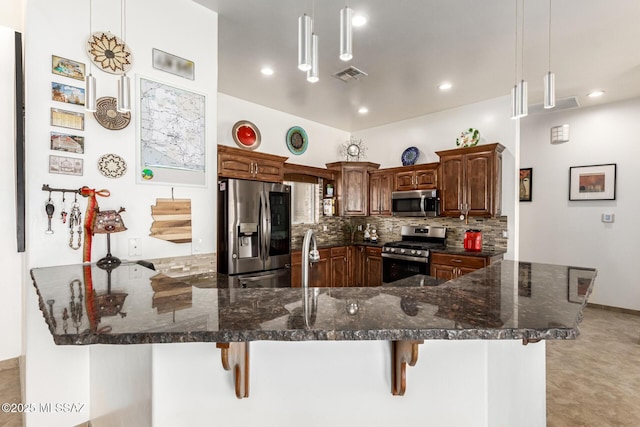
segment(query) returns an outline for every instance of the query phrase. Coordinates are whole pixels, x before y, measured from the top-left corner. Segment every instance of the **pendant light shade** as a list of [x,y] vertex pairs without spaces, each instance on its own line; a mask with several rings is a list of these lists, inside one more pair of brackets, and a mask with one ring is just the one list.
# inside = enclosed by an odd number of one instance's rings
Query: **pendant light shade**
[[319,81],[319,77],[318,70],[319,72],[318,55],[318,37],[315,33],[312,36],[311,61],[312,67],[307,73],[307,81],[314,83]]
[[519,117],[524,117],[528,115],[528,98],[527,83],[525,80],[521,80],[519,84],[518,91],[518,109]]
[[95,112],[97,109],[96,86],[96,79],[90,74],[85,77],[85,110],[91,112]]
[[312,67],[311,59],[312,41],[312,19],[307,15],[305,14],[300,16],[298,22],[298,68],[303,71],[309,71]]
[[353,10],[348,7],[346,7],[341,10],[340,15],[340,59],[344,61],[348,61],[352,59],[352,18]]
[[129,112],[131,108],[130,105],[130,78],[125,74],[120,76],[118,82],[117,103],[116,110],[119,112]]
[[550,70],[544,77],[544,108],[546,109],[555,108],[555,75]]
[[518,110],[519,108],[518,89],[518,85],[514,85],[511,91],[511,111],[512,109],[511,119],[515,119],[519,118]]

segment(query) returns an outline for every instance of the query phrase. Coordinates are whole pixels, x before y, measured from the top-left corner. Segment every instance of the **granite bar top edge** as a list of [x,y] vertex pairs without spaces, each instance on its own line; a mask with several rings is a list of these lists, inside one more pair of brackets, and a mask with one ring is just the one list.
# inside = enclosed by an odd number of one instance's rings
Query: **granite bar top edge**
[[485,328],[469,329],[383,330],[356,330],[348,331],[322,330],[268,331],[231,331],[219,332],[201,331],[158,333],[107,334],[91,333],[83,334],[53,335],[54,341],[56,345],[84,345],[105,344],[118,345],[180,343],[207,343],[270,341],[296,342],[309,341],[407,341],[430,340],[452,341],[459,340],[563,340],[576,339],[579,335],[579,328],[556,328],[539,330],[533,329],[495,329]]

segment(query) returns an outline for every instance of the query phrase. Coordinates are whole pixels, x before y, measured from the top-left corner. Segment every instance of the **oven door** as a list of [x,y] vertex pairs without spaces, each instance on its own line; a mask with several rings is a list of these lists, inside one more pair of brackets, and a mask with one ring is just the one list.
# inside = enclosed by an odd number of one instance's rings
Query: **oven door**
[[430,266],[428,258],[382,253],[383,269],[383,283],[389,283],[409,277],[417,274],[428,275],[430,274]]

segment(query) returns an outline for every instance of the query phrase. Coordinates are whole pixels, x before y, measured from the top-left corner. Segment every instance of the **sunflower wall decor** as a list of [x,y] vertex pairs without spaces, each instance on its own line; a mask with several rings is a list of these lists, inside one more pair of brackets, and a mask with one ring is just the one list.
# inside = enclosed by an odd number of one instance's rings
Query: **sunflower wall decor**
[[87,54],[92,62],[103,71],[113,74],[126,74],[132,67],[132,53],[124,41],[115,35],[108,32],[96,32],[91,34],[87,42]]

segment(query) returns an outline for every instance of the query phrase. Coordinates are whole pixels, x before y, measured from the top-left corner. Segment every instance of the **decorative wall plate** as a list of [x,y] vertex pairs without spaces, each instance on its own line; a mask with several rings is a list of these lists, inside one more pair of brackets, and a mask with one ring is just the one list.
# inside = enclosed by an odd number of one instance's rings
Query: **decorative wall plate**
[[415,164],[419,156],[419,149],[415,147],[408,147],[403,153],[401,159],[403,166],[407,166]]
[[91,34],[87,42],[87,53],[91,61],[103,71],[113,74],[123,74],[128,72],[132,66],[132,54],[129,48],[122,39],[108,32],[96,32]]
[[252,150],[256,149],[260,145],[261,139],[261,135],[259,129],[251,122],[244,120],[234,124],[232,131],[232,135],[234,140],[238,146]]
[[97,100],[97,106],[96,110],[93,114],[99,124],[110,130],[120,130],[128,126],[131,120],[131,112],[124,113],[118,112],[116,108],[117,106],[117,99],[114,97],[102,97]]
[[469,128],[462,132],[460,136],[456,140],[456,146],[461,147],[471,147],[477,145],[480,139],[480,134],[478,130],[474,128]]
[[294,154],[299,155],[305,152],[307,148],[308,144],[308,138],[306,133],[304,129],[298,126],[294,126],[289,129],[286,136],[286,143],[288,148],[290,152]]
[[98,163],[98,168],[101,174],[109,178],[118,178],[122,176],[126,173],[127,168],[126,163],[123,158],[115,154],[105,154],[99,158]]

